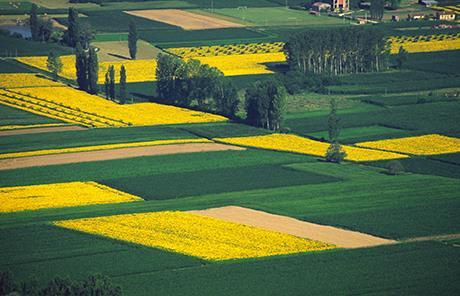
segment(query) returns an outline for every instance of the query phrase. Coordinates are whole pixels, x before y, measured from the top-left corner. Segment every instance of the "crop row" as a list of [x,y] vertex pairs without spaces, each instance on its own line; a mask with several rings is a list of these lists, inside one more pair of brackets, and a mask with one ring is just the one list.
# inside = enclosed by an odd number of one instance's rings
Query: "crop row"
[[261,43],[239,44],[222,45],[212,46],[189,47],[173,48],[169,48],[167,51],[183,58],[201,57],[218,56],[237,55],[250,54],[273,53],[281,52],[283,50],[284,44],[283,42],[275,42],[273,43]]

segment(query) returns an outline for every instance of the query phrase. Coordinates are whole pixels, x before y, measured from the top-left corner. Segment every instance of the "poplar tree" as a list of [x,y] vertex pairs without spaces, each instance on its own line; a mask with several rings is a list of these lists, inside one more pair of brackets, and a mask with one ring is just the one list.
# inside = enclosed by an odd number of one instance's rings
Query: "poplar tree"
[[115,98],[115,70],[113,65],[112,65],[110,66],[109,67],[109,71],[108,69],[109,75],[109,95],[112,100],[116,99]]
[[76,69],[77,83],[80,89],[87,91],[88,89],[88,78],[87,74],[88,72],[87,67],[88,69],[87,60],[87,55],[86,53],[79,42],[77,42],[76,47]]
[[70,7],[68,11],[68,19],[67,40],[67,44],[72,47],[76,47],[76,46],[78,42],[80,33],[79,30],[79,25],[78,12],[75,8],[71,7]]
[[136,59],[137,51],[137,47],[138,35],[136,26],[134,22],[132,20],[129,24],[129,29],[128,42],[129,52],[131,59]]
[[108,99],[110,99],[109,87],[110,83],[109,74],[108,70],[105,74],[104,89],[105,93],[105,97]]
[[87,75],[88,79],[88,92],[92,94],[96,94],[98,92],[99,88],[97,83],[98,81],[98,61],[97,54],[94,47],[90,47],[88,57],[88,63],[87,61],[88,67],[87,69],[88,73]]
[[340,119],[337,114],[337,101],[333,98],[330,102],[330,112],[328,118],[328,127],[329,141],[331,142],[337,142],[340,134]]
[[380,20],[383,18],[384,12],[384,0],[371,0],[370,12],[372,20],[373,19]]
[[126,75],[126,71],[124,65],[122,65],[120,71],[120,78],[119,91],[119,95],[120,103],[123,104],[125,103],[127,98],[126,83],[126,79],[127,79]]
[[39,30],[40,30],[39,26],[39,22],[37,13],[38,7],[35,3],[33,3],[31,8],[29,21],[31,33],[32,40],[37,41],[39,40]]
[[59,56],[57,56],[54,52],[50,52],[48,55],[47,62],[47,67],[49,71],[53,74],[53,78],[56,82],[57,81],[59,74],[62,70],[63,65],[61,60]]

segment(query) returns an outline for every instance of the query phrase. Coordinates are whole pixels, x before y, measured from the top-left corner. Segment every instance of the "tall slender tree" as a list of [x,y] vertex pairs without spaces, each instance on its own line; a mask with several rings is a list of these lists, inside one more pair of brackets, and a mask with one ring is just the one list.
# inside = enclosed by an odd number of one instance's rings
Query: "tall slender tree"
[[59,75],[62,70],[63,65],[61,60],[59,56],[58,56],[52,51],[48,54],[47,63],[47,67],[49,71],[53,74],[53,78],[56,82],[57,80]]
[[86,51],[82,48],[81,44],[78,42],[76,45],[76,69],[77,83],[80,89],[87,91],[88,89],[88,74],[87,76],[88,70],[87,59],[87,55]]
[[132,20],[129,24],[129,29],[128,42],[129,52],[131,59],[136,59],[137,51],[137,47],[138,35],[136,25]]
[[337,114],[337,101],[333,98],[330,102],[330,112],[328,118],[328,127],[329,141],[331,142],[337,142],[340,134],[340,119]]
[[126,81],[127,79],[126,74],[126,70],[124,66],[123,64],[120,69],[120,75],[119,94],[120,104],[125,104],[127,98]]
[[109,71],[108,69],[109,75],[109,95],[112,100],[115,100],[116,95],[115,90],[115,70],[113,65],[109,66]]
[[108,70],[105,74],[104,88],[105,96],[108,99],[110,99],[110,95],[109,91],[110,81],[109,74]]
[[90,47],[88,55],[88,69],[87,67],[88,75],[88,92],[92,94],[96,94],[99,90],[98,85],[98,70],[99,70],[97,54],[94,47]]
[[34,2],[31,7],[29,22],[30,25],[31,35],[32,40],[37,41],[39,40],[39,28],[38,11],[38,7]]
[[[68,11],[68,19],[67,40],[67,44],[72,47],[76,47],[80,35],[79,24],[78,12],[75,8],[71,7],[70,7]],[[82,47],[83,45],[86,50],[86,46],[83,44],[81,44]]]

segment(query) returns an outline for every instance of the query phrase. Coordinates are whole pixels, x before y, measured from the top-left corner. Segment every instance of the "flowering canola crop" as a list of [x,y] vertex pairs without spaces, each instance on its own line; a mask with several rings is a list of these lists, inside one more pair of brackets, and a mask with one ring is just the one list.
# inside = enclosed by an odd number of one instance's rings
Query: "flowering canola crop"
[[217,56],[205,57],[196,57],[200,62],[216,68],[223,72],[225,76],[260,74],[269,74],[274,72],[270,70],[263,64],[268,63],[277,63],[286,61],[286,55],[282,52],[278,52],[276,53],[246,54],[236,55]]
[[451,153],[455,153],[460,152],[460,139],[444,136],[437,134],[403,138],[374,141],[357,143],[356,146],[366,147],[376,149],[399,152],[404,153],[418,155],[431,155]]
[[127,202],[142,201],[139,197],[122,192],[95,182],[71,182],[67,183],[61,183],[41,185],[6,187],[0,188],[0,213],[5,213],[29,210],[35,210],[49,208],[58,208],[99,204],[106,204]]
[[87,126],[103,127],[114,126],[174,124],[225,121],[225,117],[197,111],[172,106],[153,103],[142,103],[121,105],[94,95],[68,87],[35,87],[31,88],[19,88],[0,91],[0,102],[4,104],[49,117],[56,118],[71,123],[75,123]]
[[391,53],[393,54],[398,53],[399,49],[401,46],[410,53],[425,52],[441,51],[452,50],[460,50],[460,34],[435,34],[437,35],[417,36],[400,36],[390,37],[389,40],[391,44]]
[[[271,134],[269,135],[229,138],[220,138],[214,139],[217,141],[231,144],[281,151],[293,152],[298,153],[324,157],[329,146],[328,143],[317,141],[295,135],[285,134]],[[349,146],[341,146],[347,155],[344,159],[354,161],[371,161],[391,159],[404,158],[409,157],[406,155],[394,153]]]
[[33,87],[42,86],[40,87],[49,86],[62,86],[62,84],[60,83],[36,74],[24,73],[9,73],[7,74],[0,74],[0,88],[28,87]]
[[[119,75],[121,66],[124,65],[126,70],[127,78],[127,82],[137,82],[152,81],[156,80],[155,76],[156,68],[156,60],[152,59],[153,60],[135,60],[115,61],[99,62],[98,81],[100,84],[104,83],[106,73],[110,65],[113,65],[115,70],[115,80],[119,82]],[[68,56],[61,56],[61,60],[63,64],[62,72],[59,75],[68,79],[76,79],[75,56],[70,55]],[[30,57],[20,57],[16,59],[23,63],[45,71],[48,71],[46,64],[47,58],[46,56],[32,56]]]
[[324,250],[334,248],[333,245],[315,241],[235,223],[189,213],[179,212],[156,212],[154,213],[142,213],[59,221],[53,224],[62,227],[99,235],[143,245],[181,253],[209,260],[222,260],[242,258],[248,258]]
[[0,154],[0,159],[24,157],[44,155],[54,154],[69,153],[103,150],[136,147],[154,146],[163,145],[177,144],[190,143],[208,143],[213,141],[204,138],[202,139],[198,138],[196,139],[184,139],[162,140],[149,141],[126,143],[112,144],[89,146],[77,147],[57,149],[52,149],[32,151],[19,152],[9,153]]
[[173,48],[168,48],[167,51],[176,55],[183,58],[205,57],[214,56],[223,56],[234,55],[251,54],[268,53],[272,53],[281,52],[284,46],[284,42],[275,42],[273,43],[260,43],[238,44],[221,45],[209,46],[189,47]]

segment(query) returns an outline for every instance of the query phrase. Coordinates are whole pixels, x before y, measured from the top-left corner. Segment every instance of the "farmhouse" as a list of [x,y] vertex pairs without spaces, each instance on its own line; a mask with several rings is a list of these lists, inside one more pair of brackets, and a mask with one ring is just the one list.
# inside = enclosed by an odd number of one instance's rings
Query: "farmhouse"
[[449,21],[454,21],[456,18],[456,14],[452,12],[440,11],[436,13],[436,19],[440,20]]
[[311,8],[311,12],[318,12],[318,13],[322,12],[326,12],[331,10],[331,5],[327,3],[321,2],[314,2]]

